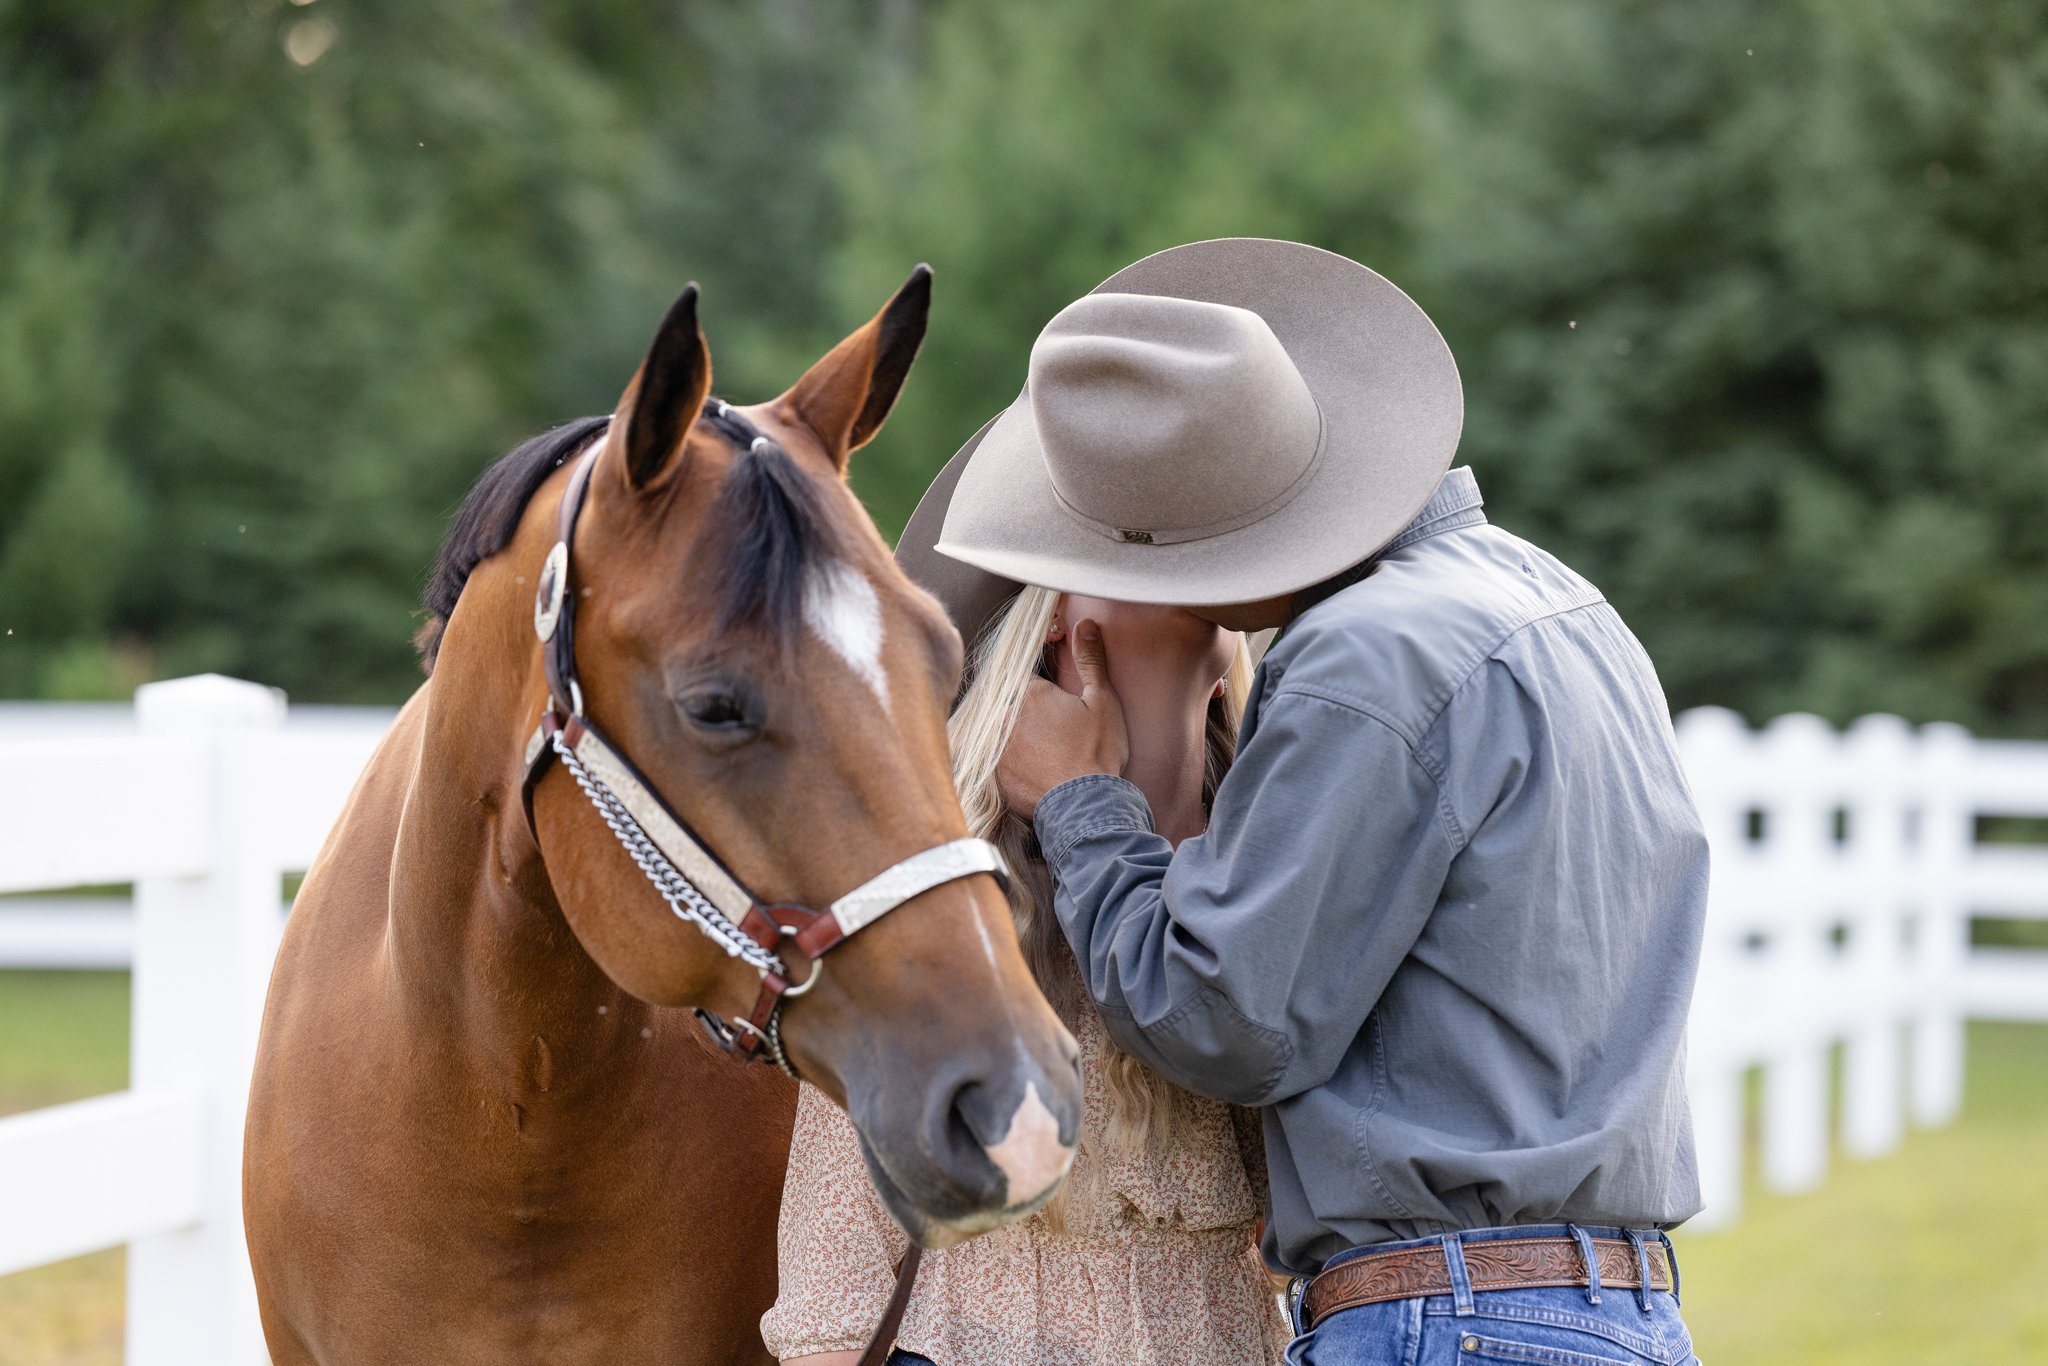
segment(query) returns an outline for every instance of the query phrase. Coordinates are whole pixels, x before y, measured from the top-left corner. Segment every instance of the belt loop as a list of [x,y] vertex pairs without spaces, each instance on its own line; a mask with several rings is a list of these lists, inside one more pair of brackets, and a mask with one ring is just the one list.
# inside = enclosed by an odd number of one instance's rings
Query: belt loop
[[1451,1283],[1455,1316],[1472,1316],[1477,1311],[1459,1234],[1446,1232],[1440,1239]]
[[1586,1293],[1587,1303],[1592,1306],[1598,1306],[1601,1302],[1601,1277],[1598,1259],[1590,1235],[1578,1225],[1567,1223],[1566,1227],[1569,1233],[1577,1243],[1588,1284]]
[[1666,1230],[1658,1229],[1658,1235],[1662,1243],[1670,1281],[1669,1290],[1675,1303],[1679,1303],[1680,1277],[1675,1247]]
[[1633,1249],[1637,1261],[1639,1284],[1636,1293],[1639,1305],[1644,1315],[1652,1312],[1650,1298],[1652,1282],[1646,1239],[1641,1231],[1631,1228],[1622,1230]]

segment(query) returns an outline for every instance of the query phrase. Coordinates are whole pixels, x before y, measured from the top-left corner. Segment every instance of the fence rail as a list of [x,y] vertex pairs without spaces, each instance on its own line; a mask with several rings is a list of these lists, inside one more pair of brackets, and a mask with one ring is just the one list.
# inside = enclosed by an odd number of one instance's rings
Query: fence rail
[[[306,708],[306,725],[289,724],[281,693],[212,675],[145,686],[132,712],[80,712],[0,706],[0,894],[133,884],[133,898],[0,898],[0,966],[133,966],[131,1090],[0,1120],[0,1273],[128,1242],[127,1360],[140,1366],[253,1366],[264,1361],[239,1213],[241,1124],[261,1004],[281,922],[282,878],[308,866],[389,718]],[[1971,916],[2048,920],[2048,849],[1979,843],[1981,816],[2048,817],[2048,744],[1974,740],[1959,728],[1868,716],[1840,734],[1811,716],[1786,716],[1755,732],[1730,713],[1707,709],[1679,718],[1680,749],[1714,849],[1713,887],[1690,1030],[1689,1081],[1706,1206],[1700,1225],[1726,1224],[1740,1208],[1747,1076],[1762,1069],[1763,1177],[1778,1190],[1803,1190],[1824,1178],[1835,1132],[1852,1155],[1887,1152],[1911,1124],[1941,1125],[1960,1105],[1965,1017],[2048,1021],[2048,952],[1971,946]]]
[[[209,676],[148,685],[137,693],[132,733],[93,733],[65,711],[47,733],[25,732],[18,706],[0,717],[0,893],[132,883],[132,907],[84,904],[69,946],[79,958],[118,935],[133,966],[129,1092],[0,1119],[0,1274],[127,1242],[126,1360],[139,1366],[258,1366],[265,1361],[240,1218],[241,1123],[262,1002],[281,924],[282,878],[309,866],[389,715],[287,730],[284,696],[253,684]],[[15,930],[38,919],[44,960],[63,951],[66,938],[49,924],[66,910],[47,900],[11,913]]]
[[2048,953],[1971,947],[1972,918],[2048,919],[2048,849],[1979,843],[1978,822],[1984,816],[2048,817],[2048,743],[1975,740],[1959,727],[1937,724],[1914,729],[1894,716],[1865,716],[1840,734],[1812,715],[1789,715],[1753,732],[1733,713],[1705,708],[1678,719],[1681,753],[1714,850],[1708,924],[1690,1028],[1688,1077],[1706,1206],[1698,1225],[1726,1224],[1740,1209],[1746,1076],[1762,1069],[1762,1176],[1778,1191],[1801,1191],[1824,1179],[1836,1130],[1847,1153],[1870,1157],[1895,1147],[1910,1121],[1929,1127],[1950,1121],[1960,1106],[1966,1017],[2048,1021]]

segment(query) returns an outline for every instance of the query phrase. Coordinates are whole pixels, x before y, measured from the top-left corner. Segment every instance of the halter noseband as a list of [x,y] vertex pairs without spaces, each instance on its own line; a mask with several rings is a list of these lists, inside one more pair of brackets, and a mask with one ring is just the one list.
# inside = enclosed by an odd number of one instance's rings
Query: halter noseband
[[[571,547],[602,440],[577,460],[562,498],[556,541],[544,562],[536,592],[534,626],[542,648],[549,697],[526,747],[522,798],[531,828],[533,789],[552,761],[559,759],[650,883],[680,917],[694,924],[729,955],[743,959],[760,974],[760,990],[747,1018],[727,1021],[700,1007],[697,1014],[720,1045],[747,1060],[767,1059],[793,1078],[797,1075],[781,1042],[780,1014],[783,1003],[812,989],[823,972],[823,955],[912,898],[945,883],[985,872],[1006,883],[1009,871],[996,847],[981,839],[958,839],[905,858],[821,910],[760,901],[586,715],[573,651],[577,596],[572,587]],[[722,400],[712,399],[703,417],[743,453],[775,448],[773,442]],[[782,953],[784,941],[791,941],[812,963],[808,977],[793,986]]]

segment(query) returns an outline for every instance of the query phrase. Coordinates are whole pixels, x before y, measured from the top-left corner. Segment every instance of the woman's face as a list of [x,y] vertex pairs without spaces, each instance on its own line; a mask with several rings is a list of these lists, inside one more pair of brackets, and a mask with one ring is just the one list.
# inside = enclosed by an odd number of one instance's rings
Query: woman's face
[[1072,633],[1078,621],[1093,620],[1101,628],[1113,684],[1121,691],[1154,693],[1155,685],[1190,686],[1197,682],[1210,689],[1227,673],[1235,653],[1238,636],[1181,608],[1119,601],[1068,593],[1059,600],[1054,618],[1062,633],[1056,648],[1057,684],[1078,695],[1082,686],[1073,656]]

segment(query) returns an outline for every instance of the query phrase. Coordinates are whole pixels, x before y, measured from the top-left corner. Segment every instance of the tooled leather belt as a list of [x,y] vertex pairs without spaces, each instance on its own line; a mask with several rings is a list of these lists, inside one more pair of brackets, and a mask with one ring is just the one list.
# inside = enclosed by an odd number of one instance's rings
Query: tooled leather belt
[[[1311,1279],[1302,1297],[1305,1329],[1330,1314],[1370,1304],[1454,1293],[1447,1255],[1439,1243],[1363,1254],[1329,1267]],[[1568,1235],[1460,1241],[1471,1291],[1592,1286],[1578,1242]],[[1591,1238],[1602,1287],[1633,1290],[1642,1287],[1637,1251],[1627,1239]],[[1670,1290],[1672,1269],[1665,1246],[1646,1242],[1644,1249],[1652,1291]]]

